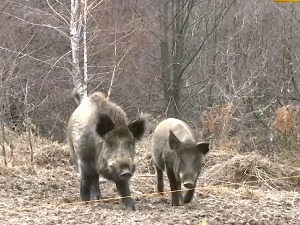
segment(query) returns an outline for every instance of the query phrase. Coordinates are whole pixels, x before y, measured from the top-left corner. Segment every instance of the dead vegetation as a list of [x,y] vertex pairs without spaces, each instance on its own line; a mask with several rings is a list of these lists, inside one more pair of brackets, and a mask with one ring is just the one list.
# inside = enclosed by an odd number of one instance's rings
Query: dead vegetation
[[[30,140],[29,140],[26,132],[17,133],[8,128],[5,128],[5,135],[6,143],[5,141],[6,156],[8,165],[13,167],[17,166],[24,167],[30,167],[30,146],[29,142],[31,142],[33,149],[33,165],[38,166],[60,166],[64,165],[69,164],[69,153],[67,148],[64,144],[60,144],[38,136],[32,135]],[[0,164],[4,161],[4,156],[1,155]]]
[[[209,138],[214,149],[218,151],[241,153],[242,152],[250,152],[254,151],[264,155],[264,156],[269,155],[281,162],[298,167],[300,166],[300,110],[299,106],[294,106],[290,105],[279,107],[275,110],[274,117],[268,123],[258,120],[259,123],[264,123],[264,125],[269,131],[264,133],[266,141],[262,142],[261,138],[257,135],[258,131],[255,133],[249,131],[249,127],[241,127],[238,129],[232,129],[242,122],[234,114],[241,113],[238,109],[238,103],[229,102],[223,105],[216,105],[207,109],[202,115],[200,119],[204,130],[203,137],[207,139]],[[245,120],[248,113],[244,112]],[[263,146],[267,146],[267,148],[260,148]]]
[[[215,185],[226,184],[236,186],[238,187],[242,185],[253,186],[261,188],[265,188],[281,190],[293,190],[299,187],[300,181],[300,168],[290,167],[286,165],[273,162],[271,160],[260,155],[257,153],[253,152],[248,154],[240,155],[238,154],[229,156],[225,154],[227,160],[221,161],[214,155],[214,159],[208,159],[209,164],[212,166],[207,167],[202,176],[205,181],[207,185]],[[217,163],[209,162],[209,160],[213,161],[217,159]]]
[[[247,184],[247,185],[273,189],[294,190],[300,183],[300,169],[289,165],[274,161],[255,152],[240,154],[234,151],[211,150],[206,158],[204,167],[201,178],[205,180],[205,185],[236,184]],[[53,168],[70,166],[69,157],[69,153],[66,145],[33,136],[34,158],[34,167],[49,168]],[[27,169],[30,170],[30,153],[28,147],[27,136],[22,134],[18,134],[6,128],[6,136],[8,141],[6,148],[11,152],[6,154],[9,162],[9,166],[5,168],[3,156],[0,157],[1,171],[0,175],[10,175],[9,171],[14,171],[11,173],[18,173],[19,170],[23,171]],[[144,141],[138,144],[136,160],[139,174],[154,174],[154,171],[151,158],[151,134]]]
[[245,185],[260,188],[283,190],[299,190],[300,178],[300,169],[298,168],[300,164],[300,138],[299,133],[300,129],[298,116],[299,108],[292,106],[279,107],[276,111],[274,119],[269,128],[274,134],[270,144],[275,145],[279,145],[280,151],[271,158],[266,157],[262,155],[257,151],[242,153],[237,150],[242,147],[237,144],[242,142],[238,140],[243,137],[239,135],[233,136],[228,134],[233,120],[233,115],[235,108],[232,103],[220,107],[211,108],[207,110],[203,117],[203,126],[208,130],[210,134],[218,134],[218,141],[214,144],[215,149],[208,156],[203,177],[207,185],[216,185],[225,184],[235,186]]
[[[166,195],[162,196],[156,195],[154,189],[156,181],[151,160],[151,134],[137,145],[137,172],[132,181],[133,196],[136,200],[138,210],[134,215],[124,210],[119,203],[118,196],[112,182],[100,181],[104,199],[111,199],[83,205],[79,200],[78,185],[78,175],[69,162],[69,155],[66,145],[33,136],[34,162],[33,167],[30,163],[30,154],[26,135],[18,134],[6,129],[8,143],[6,143],[8,166],[4,165],[3,155],[0,156],[0,224],[71,224],[80,223],[99,224],[99,222],[115,224],[198,224],[203,218],[207,218],[207,224],[224,224],[231,220],[233,224],[264,224],[264,221],[277,223],[296,224],[298,223],[300,197],[298,191],[300,180],[300,170],[275,161],[253,152],[241,154],[235,151],[222,151],[213,149],[206,158],[203,171],[200,177],[194,201],[189,204],[175,208],[170,206],[169,187],[165,176]],[[280,217],[270,217],[274,212]],[[13,158],[10,153],[13,145]],[[252,212],[256,212],[255,218]]]
[[299,106],[284,106],[277,109],[275,113],[274,121],[271,125],[272,135],[273,142],[275,142],[280,150],[277,153],[278,157],[283,161],[291,165],[300,166],[300,121]]

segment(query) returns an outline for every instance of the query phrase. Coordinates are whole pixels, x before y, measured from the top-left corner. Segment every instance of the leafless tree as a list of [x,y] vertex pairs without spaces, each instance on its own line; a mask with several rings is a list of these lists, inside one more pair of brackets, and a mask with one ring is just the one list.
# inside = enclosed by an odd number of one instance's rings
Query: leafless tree
[[[172,1],[159,1],[158,5],[160,14],[161,39],[160,43],[161,51],[161,70],[162,80],[164,87],[165,106],[168,112],[168,116],[179,117],[182,109],[182,89],[186,88],[184,83],[188,78],[190,76],[188,71],[204,46],[207,40],[214,32],[216,28],[224,18],[227,13],[235,1],[231,1],[227,4],[222,4],[220,12],[217,13],[216,7],[217,1],[214,1],[214,4],[200,4],[195,1],[177,0]],[[198,27],[200,23],[204,23],[205,27],[204,33],[201,33],[202,37],[200,37],[201,42],[196,44],[192,43],[195,36],[192,32],[199,32]],[[205,14],[210,13],[215,13],[212,23],[210,18],[206,20]],[[206,10],[199,10],[202,6]]]
[[[79,89],[82,95],[98,90],[106,92],[121,104],[130,117],[141,111],[152,113],[154,117],[162,115],[180,117],[186,120],[196,128],[205,128],[203,117],[207,116],[215,122],[215,130],[210,125],[207,138],[213,138],[215,143],[234,142],[240,145],[239,149],[273,151],[280,140],[279,133],[271,129],[277,109],[289,105],[293,107],[299,105],[299,87],[300,81],[298,61],[300,52],[298,48],[299,18],[299,6],[294,3],[278,3],[255,0],[248,1],[234,0],[189,1],[185,0],[157,1],[148,0],[134,1],[111,1],[107,0],[91,1],[64,0],[58,1],[43,0],[21,1],[11,1],[7,0],[0,16],[2,23],[0,30],[0,55],[4,70],[5,96],[5,110],[4,120],[6,124],[22,124],[26,116],[38,127],[41,134],[63,141],[67,118],[76,106],[70,97],[73,88]],[[26,105],[24,86],[28,86]]]

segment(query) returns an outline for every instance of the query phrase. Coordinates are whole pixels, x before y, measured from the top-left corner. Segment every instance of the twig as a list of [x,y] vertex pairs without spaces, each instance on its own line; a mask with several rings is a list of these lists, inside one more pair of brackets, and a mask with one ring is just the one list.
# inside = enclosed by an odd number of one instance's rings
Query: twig
[[7,165],[6,150],[5,147],[5,137],[4,128],[4,124],[2,120],[1,126],[2,140],[2,151],[4,159],[4,163],[6,167]]

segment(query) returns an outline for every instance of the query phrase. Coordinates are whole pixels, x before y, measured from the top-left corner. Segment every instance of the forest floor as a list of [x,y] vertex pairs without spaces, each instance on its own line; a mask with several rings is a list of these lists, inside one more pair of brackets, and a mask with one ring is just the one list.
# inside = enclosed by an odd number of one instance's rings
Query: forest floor
[[[155,194],[155,187],[156,179],[149,155],[150,139],[146,139],[138,145],[136,158],[137,166],[137,172],[131,180],[131,187],[137,210],[133,212],[125,209],[118,198],[114,184],[102,179],[100,186],[104,200],[85,203],[79,201],[79,183],[78,174],[69,163],[67,147],[64,145],[33,137],[34,162],[31,166],[29,146],[24,136],[20,136],[10,133],[7,140],[16,143],[12,146],[6,145],[8,166],[4,166],[3,155],[0,159],[0,224],[111,224],[171,224],[193,224],[202,225],[235,224],[300,224],[300,169],[276,163],[255,153],[240,155],[236,153],[212,151],[208,155],[205,161],[204,168],[199,178],[195,196],[191,203],[177,207],[171,207],[169,188],[167,177],[164,178],[167,193],[163,196]],[[11,149],[13,149],[13,157],[11,157]]]

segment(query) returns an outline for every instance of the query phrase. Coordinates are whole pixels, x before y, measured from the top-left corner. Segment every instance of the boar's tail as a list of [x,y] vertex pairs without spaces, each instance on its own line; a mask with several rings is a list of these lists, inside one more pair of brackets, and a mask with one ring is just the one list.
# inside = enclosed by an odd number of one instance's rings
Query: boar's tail
[[75,102],[79,105],[81,103],[81,99],[82,100],[80,95],[78,91],[74,88],[72,92],[72,95]]

